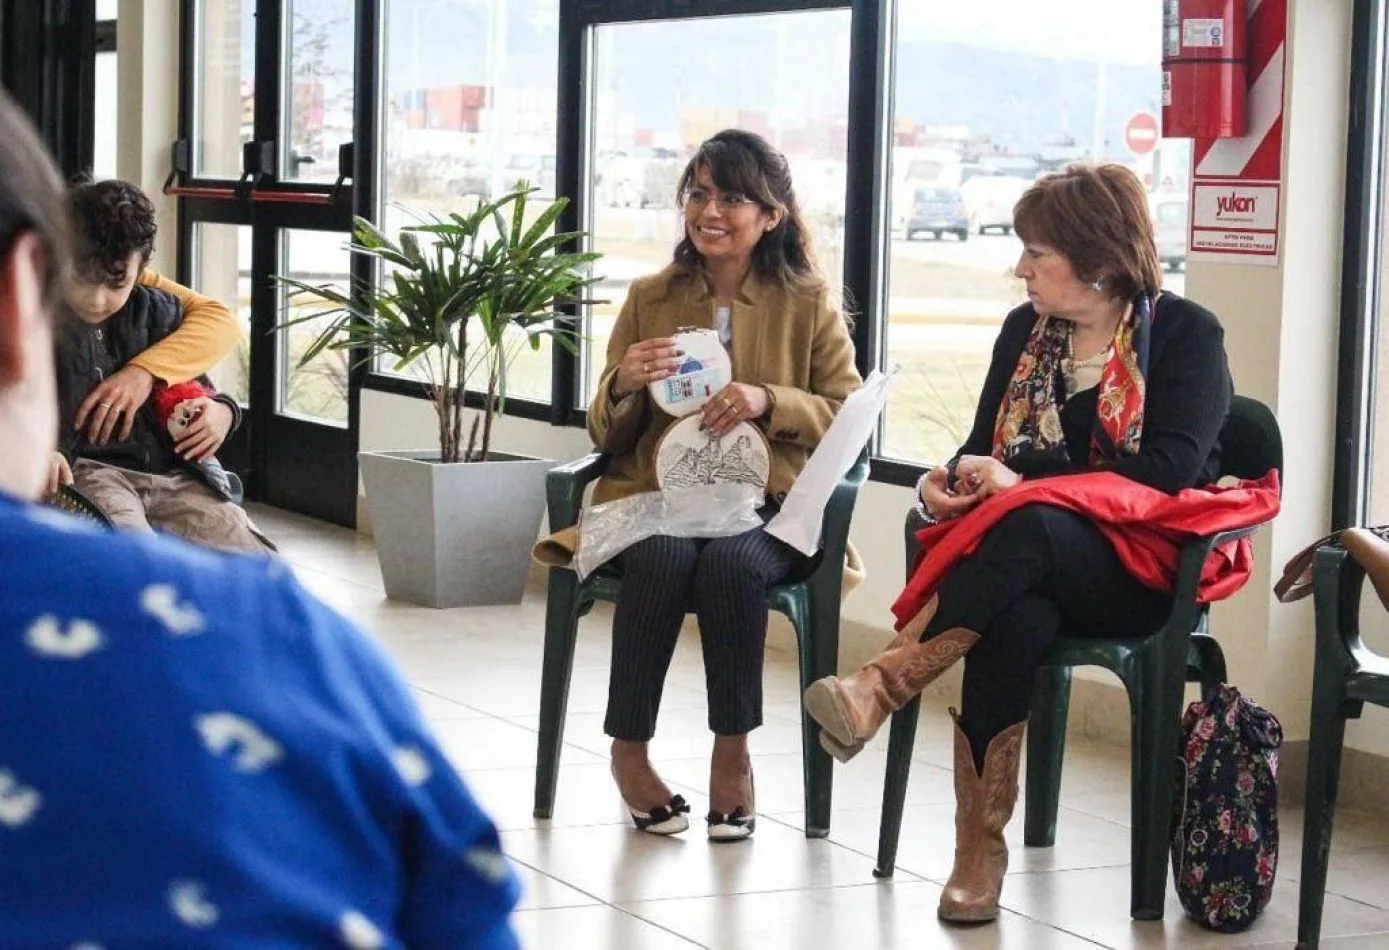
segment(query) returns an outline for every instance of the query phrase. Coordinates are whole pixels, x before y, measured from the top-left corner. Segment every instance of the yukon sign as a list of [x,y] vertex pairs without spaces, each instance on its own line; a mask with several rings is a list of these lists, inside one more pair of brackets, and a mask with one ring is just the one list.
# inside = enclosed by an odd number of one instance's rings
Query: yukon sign
[[1195,182],[1193,188],[1193,206],[1190,242],[1190,252],[1274,257],[1277,252],[1277,237],[1279,190],[1278,184],[1254,185],[1239,182]]
[[1258,198],[1254,196],[1240,195],[1232,191],[1229,196],[1222,196],[1218,198],[1218,208],[1217,215],[1222,217],[1231,214],[1251,214],[1256,211]]

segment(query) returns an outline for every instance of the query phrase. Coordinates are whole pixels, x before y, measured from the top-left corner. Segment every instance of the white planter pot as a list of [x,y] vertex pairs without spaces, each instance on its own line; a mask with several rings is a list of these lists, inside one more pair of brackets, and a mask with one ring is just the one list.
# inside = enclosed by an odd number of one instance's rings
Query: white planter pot
[[506,457],[481,463],[438,463],[438,452],[359,452],[359,463],[386,593],[390,598],[435,607],[475,606],[519,603],[523,595],[534,545],[545,508],[545,478],[554,461]]

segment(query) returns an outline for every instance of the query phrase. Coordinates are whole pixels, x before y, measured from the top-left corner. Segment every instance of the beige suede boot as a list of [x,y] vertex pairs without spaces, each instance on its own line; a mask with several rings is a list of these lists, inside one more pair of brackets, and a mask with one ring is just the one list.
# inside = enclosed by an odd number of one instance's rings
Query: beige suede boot
[[956,711],[950,712],[955,721],[956,848],[953,868],[939,902],[938,915],[942,920],[961,923],[977,923],[991,921],[997,917],[1001,888],[1008,863],[1008,851],[1004,837],[1004,829],[1011,817],[1019,791],[1018,775],[1025,721],[1010,726],[993,738],[986,751],[982,773],[977,772],[969,740],[961,729]]
[[908,702],[937,677],[961,658],[978,641],[978,634],[964,628],[953,628],[923,642],[917,641],[936,605],[934,598],[913,621],[907,625],[880,655],[848,677],[826,677],[811,684],[802,697],[806,711],[822,728],[820,744],[839,761],[846,762],[859,752],[866,741],[872,738],[890,715]]

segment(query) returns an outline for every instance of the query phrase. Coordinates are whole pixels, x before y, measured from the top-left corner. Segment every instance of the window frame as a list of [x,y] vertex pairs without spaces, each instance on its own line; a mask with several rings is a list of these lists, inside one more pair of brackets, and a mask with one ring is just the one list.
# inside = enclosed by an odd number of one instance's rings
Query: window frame
[[1386,235],[1386,135],[1389,131],[1389,65],[1385,62],[1389,35],[1389,0],[1354,0],[1349,93],[1346,182],[1335,425],[1331,527],[1337,529],[1362,523],[1369,515],[1372,478],[1376,369],[1381,355],[1377,345],[1380,311],[1384,300],[1381,265]]
[[[896,0],[565,0],[560,9],[560,31],[556,191],[572,198],[558,225],[565,230],[578,230],[589,215],[582,185],[589,148],[585,131],[594,105],[588,77],[593,59],[594,29],[601,26],[641,22],[847,9],[851,13],[847,112],[858,120],[849,125],[846,160],[846,207],[842,281],[855,315],[853,334],[858,369],[864,375],[881,365],[882,322],[885,306],[890,174],[893,57],[895,53]],[[584,425],[586,412],[581,406],[578,356],[555,350],[550,420],[554,424]],[[878,480],[914,485],[922,466],[874,458],[873,475]],[[577,328],[577,314],[570,325]]]
[[[565,416],[557,421],[553,398],[554,382],[562,356],[567,356],[562,347],[554,345],[552,357],[552,398],[550,403],[512,396],[507,396],[505,412],[506,416],[537,421],[547,421],[554,425],[572,425],[568,405],[564,406]],[[373,360],[362,367],[361,389],[432,401],[428,384],[422,381],[379,370]],[[358,162],[369,161],[374,177],[373,196],[383,195],[385,190],[382,156],[378,152],[377,136],[369,144],[358,149]],[[382,9],[377,23],[376,40],[378,61],[384,65],[386,34],[389,29],[388,10]],[[388,80],[383,69],[373,88],[373,100],[378,111],[383,110],[386,99]],[[471,389],[464,389],[464,406],[473,409],[485,409],[485,393]],[[371,280],[377,284],[380,279],[379,271],[363,258]],[[374,223],[379,220],[380,201],[373,197],[371,217]],[[375,127],[380,140],[384,141],[385,125],[378,120]],[[557,178],[556,194],[564,194]],[[570,0],[561,0],[561,11]],[[578,424],[584,424],[581,416]]]

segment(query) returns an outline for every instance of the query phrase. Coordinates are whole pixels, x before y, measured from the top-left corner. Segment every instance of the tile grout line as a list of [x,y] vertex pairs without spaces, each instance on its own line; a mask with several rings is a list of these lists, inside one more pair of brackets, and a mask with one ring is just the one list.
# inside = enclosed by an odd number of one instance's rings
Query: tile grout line
[[[707,945],[701,944],[659,923],[640,916],[617,904],[613,903],[518,859],[508,853],[507,858],[541,876],[557,882],[595,901],[595,904],[579,906],[604,906],[624,915],[643,922],[694,946],[707,949]],[[566,908],[531,908],[525,911],[513,911],[513,913],[527,913],[539,910],[560,910]]]

